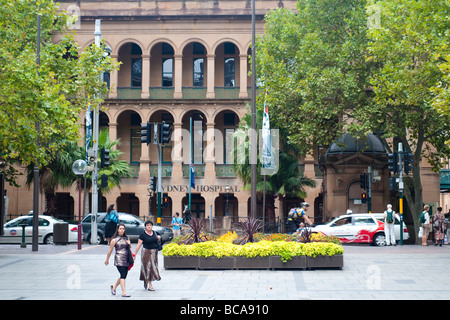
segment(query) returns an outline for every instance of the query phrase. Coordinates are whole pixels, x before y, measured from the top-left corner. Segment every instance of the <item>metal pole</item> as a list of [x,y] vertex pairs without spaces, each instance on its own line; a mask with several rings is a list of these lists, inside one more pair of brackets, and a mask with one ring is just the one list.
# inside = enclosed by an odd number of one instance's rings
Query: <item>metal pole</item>
[[[97,225],[98,203],[98,147],[99,125],[99,105],[97,108],[93,108],[93,152],[95,155],[95,160],[93,164],[94,168],[91,175],[92,179],[92,209],[91,232],[91,244],[97,244]],[[95,44],[100,48],[101,36],[101,20],[96,18],[95,23],[95,30],[94,34],[95,38]],[[103,82],[103,75],[101,75],[99,80]]]
[[210,205],[210,212],[209,216],[210,228],[210,232],[213,233],[213,224],[212,211],[212,207],[214,206]]
[[81,175],[79,178],[79,204],[78,223],[78,250],[81,250],[82,248],[82,244],[81,237],[82,239],[81,233],[82,229],[81,220],[81,208],[82,204],[81,197]]
[[162,160],[161,143],[159,143],[157,147],[158,147],[158,177],[157,196],[157,225],[161,225],[162,208],[161,207],[161,197],[162,189],[161,184],[162,178],[161,180],[162,169],[161,164],[162,166]]
[[188,204],[189,212],[191,209],[191,190],[192,172],[191,166],[192,164],[192,116],[190,119],[190,132],[189,130],[190,136],[190,141],[189,160],[189,199]]
[[251,217],[256,218],[257,202],[256,195],[257,155],[257,148],[256,125],[256,78],[255,55],[256,50],[255,45],[255,0],[252,0],[252,48],[251,52],[252,58],[252,75],[251,79],[252,83],[251,110],[251,156],[250,160],[251,168]]
[[404,187],[402,179],[403,179],[402,165],[403,147],[401,141],[398,145],[398,161],[399,181],[399,207],[400,227],[400,240],[398,244],[403,245],[403,191]]
[[[38,221],[39,209],[39,164],[36,158],[33,168],[33,209],[32,232],[32,251],[38,251],[38,231],[39,225]],[[40,59],[41,25],[41,16],[40,11],[41,7],[39,4],[39,11],[37,19],[37,54],[36,58],[37,70],[37,76],[40,77],[40,71],[39,73],[40,63]],[[36,137],[36,144],[39,148],[39,121],[35,121]]]
[[263,176],[264,182],[263,199],[263,233],[265,233],[266,211],[266,175]]
[[367,184],[368,188],[368,212],[371,213],[372,213],[371,203],[372,193],[371,191],[372,187],[371,188],[372,181],[371,174],[372,176],[371,167],[370,165],[368,168]]

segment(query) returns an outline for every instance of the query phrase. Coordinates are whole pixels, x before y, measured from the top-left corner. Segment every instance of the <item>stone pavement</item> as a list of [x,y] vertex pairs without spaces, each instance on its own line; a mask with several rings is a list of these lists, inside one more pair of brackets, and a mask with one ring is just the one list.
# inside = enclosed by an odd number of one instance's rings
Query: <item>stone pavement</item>
[[118,273],[113,264],[113,255],[108,266],[104,265],[108,247],[104,245],[97,246],[85,244],[79,252],[75,243],[65,246],[50,246],[40,245],[38,252],[31,252],[31,244],[24,249],[16,245],[0,245],[0,300],[9,300],[128,300],[260,300],[337,299],[341,300],[366,299],[372,300],[395,299],[433,300],[434,299],[450,299],[450,245],[441,247],[408,245],[392,247],[376,247],[365,245],[344,245],[344,268],[340,270],[307,270],[303,271],[287,270],[272,271],[266,270],[164,270],[161,252],[159,258],[160,282],[154,282],[155,292],[145,291],[139,278],[140,258],[127,276],[127,290],[132,298],[122,298],[120,287],[117,296],[111,296],[109,287],[118,277]]

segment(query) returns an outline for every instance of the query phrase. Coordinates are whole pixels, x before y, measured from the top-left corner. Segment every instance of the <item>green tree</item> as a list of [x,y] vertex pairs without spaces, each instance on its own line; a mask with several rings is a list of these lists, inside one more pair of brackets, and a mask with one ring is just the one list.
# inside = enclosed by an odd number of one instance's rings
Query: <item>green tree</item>
[[[439,114],[433,106],[444,108],[448,90],[448,53],[449,7],[444,0],[433,1],[399,0],[372,1],[336,0],[304,0],[297,3],[297,13],[282,8],[269,13],[266,17],[265,31],[257,43],[257,72],[263,88],[269,91],[267,102],[271,109],[272,118],[279,128],[286,128],[289,136],[288,142],[299,147],[302,153],[313,152],[317,145],[328,145],[346,132],[360,139],[371,132],[403,142],[404,149],[414,153],[414,166],[413,175],[406,179],[405,195],[412,213],[417,235],[418,219],[423,204],[420,165],[422,157],[426,158],[437,171],[442,164],[441,157],[448,157],[450,151],[445,142],[449,140],[449,113]],[[393,150],[394,145],[387,145],[388,149]]]
[[[106,84],[99,82],[100,73],[111,71],[119,65],[110,58],[103,56],[103,50],[94,45],[79,53],[73,32],[67,32],[67,21],[70,17],[51,0],[34,1],[28,0],[19,1],[7,0],[0,0],[0,111],[0,152],[2,167],[10,183],[14,183],[15,171],[12,166],[17,161],[26,165],[35,162],[45,166],[60,149],[60,141],[78,141],[79,114],[89,103],[94,106],[98,106],[107,90]],[[37,16],[41,16],[41,30],[40,63],[38,68],[37,61]],[[57,43],[52,43],[52,38],[55,33],[62,34],[62,40]]]
[[408,0],[371,1],[371,3],[380,16],[380,25],[368,30],[369,41],[368,45],[369,53],[367,60],[376,63],[377,67],[373,72],[371,81],[375,92],[373,114],[378,114],[380,118],[373,117],[371,121],[379,127],[386,137],[395,137],[403,144],[403,148],[414,154],[413,175],[406,178],[405,193],[415,226],[415,234],[417,234],[419,226],[418,220],[423,206],[421,175],[421,159],[426,159],[436,171],[443,165],[442,158],[449,158],[450,149],[446,143],[450,138],[448,129],[450,125],[450,113],[439,114],[433,106],[442,96],[443,92],[436,92],[436,85],[448,81],[448,75],[442,66],[448,64],[449,26],[450,6],[444,0],[426,0],[422,1]]
[[296,145],[302,154],[312,153],[318,145],[328,145],[345,132],[349,132],[358,137],[364,136],[370,131],[367,110],[373,102],[366,90],[370,87],[369,77],[372,64],[366,62],[367,49],[365,0],[304,0],[297,3],[296,12],[286,9],[279,9],[269,12],[266,16],[265,32],[257,42],[257,70],[263,89],[268,91],[267,102],[272,112],[271,119],[278,128],[287,128],[288,138],[287,143]]

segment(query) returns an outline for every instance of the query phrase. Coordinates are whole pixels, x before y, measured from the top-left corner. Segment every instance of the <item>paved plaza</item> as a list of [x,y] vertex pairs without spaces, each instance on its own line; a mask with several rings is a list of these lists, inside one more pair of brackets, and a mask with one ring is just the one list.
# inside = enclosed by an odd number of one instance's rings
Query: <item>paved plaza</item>
[[344,268],[340,270],[213,270],[164,270],[161,252],[159,258],[159,266],[161,281],[154,283],[155,292],[144,291],[143,282],[139,280],[140,258],[127,276],[127,290],[132,298],[122,298],[120,287],[117,296],[112,296],[108,287],[119,277],[111,256],[109,266],[104,265],[108,246],[84,244],[82,250],[78,251],[75,243],[65,246],[48,246],[40,245],[38,252],[32,252],[31,245],[21,249],[18,245],[0,245],[0,300],[67,300],[146,300],[279,300],[338,299],[342,300],[355,299],[418,299],[422,300],[445,299],[450,298],[450,246],[443,247],[408,245],[392,247],[376,247],[365,245],[344,245]]

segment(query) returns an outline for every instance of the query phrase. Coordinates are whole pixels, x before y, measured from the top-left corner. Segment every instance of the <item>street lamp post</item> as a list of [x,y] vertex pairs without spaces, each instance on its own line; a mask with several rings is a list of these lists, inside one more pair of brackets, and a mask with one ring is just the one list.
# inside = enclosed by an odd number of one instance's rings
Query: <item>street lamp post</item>
[[231,189],[228,183],[225,187],[226,195],[226,212],[225,216],[229,216],[229,197],[230,189]]
[[81,250],[82,245],[81,244],[81,233],[82,229],[81,220],[81,208],[82,204],[81,199],[81,180],[82,176],[88,171],[87,164],[84,160],[77,160],[73,163],[72,168],[73,172],[78,176],[79,184],[79,204],[78,225],[78,250]]

